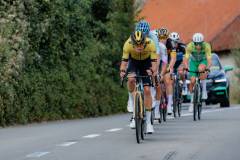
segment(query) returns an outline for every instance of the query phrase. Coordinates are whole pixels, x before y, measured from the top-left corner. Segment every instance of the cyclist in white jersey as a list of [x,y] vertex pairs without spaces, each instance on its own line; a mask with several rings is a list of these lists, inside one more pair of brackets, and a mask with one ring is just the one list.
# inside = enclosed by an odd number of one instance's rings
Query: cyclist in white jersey
[[[163,76],[165,73],[166,72],[168,59],[167,50],[165,43],[166,40],[165,40],[168,36],[168,33],[164,33],[164,35],[166,38],[162,37],[163,35],[163,34],[159,34],[159,31],[162,29],[158,30],[159,29],[151,31],[158,37],[158,38],[160,50],[161,59],[159,59],[158,66],[159,71],[161,79],[162,81]],[[156,88],[157,93],[155,97],[154,96],[153,107],[155,110],[155,119],[159,119],[160,117],[159,107],[160,103],[160,99],[161,93],[160,86],[159,84]],[[154,89],[152,94],[155,95],[154,92],[155,91]],[[161,68],[161,70],[159,69]],[[160,35],[162,36],[159,36]],[[161,64],[161,67],[160,66]]]

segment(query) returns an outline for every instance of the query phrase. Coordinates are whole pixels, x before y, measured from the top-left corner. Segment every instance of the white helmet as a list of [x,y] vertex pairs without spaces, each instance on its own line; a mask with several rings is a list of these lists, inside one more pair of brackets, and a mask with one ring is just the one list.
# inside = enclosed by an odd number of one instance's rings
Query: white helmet
[[176,32],[172,32],[171,34],[170,32],[169,38],[174,41],[179,41],[180,39],[180,37],[178,33]]
[[192,38],[193,42],[203,42],[204,41],[204,37],[202,33],[195,33]]

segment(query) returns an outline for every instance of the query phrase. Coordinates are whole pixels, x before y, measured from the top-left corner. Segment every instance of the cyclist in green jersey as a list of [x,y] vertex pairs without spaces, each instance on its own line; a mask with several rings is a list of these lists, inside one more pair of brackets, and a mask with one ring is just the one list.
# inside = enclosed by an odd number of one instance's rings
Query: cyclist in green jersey
[[[193,36],[192,41],[187,45],[186,52],[184,60],[185,67],[191,71],[195,72],[198,71],[202,72],[210,68],[211,64],[211,48],[210,44],[204,41],[204,37],[202,33],[195,33]],[[202,81],[202,89],[203,93],[202,95],[202,99],[207,99],[206,82],[205,80],[207,76],[207,73],[202,73],[204,74],[201,74],[200,78]],[[193,87],[196,81],[196,76],[198,76],[194,73],[190,73],[190,81],[191,81],[189,89],[191,93],[191,100],[193,99],[192,96],[193,98],[192,90],[193,92]],[[191,113],[193,109],[193,105],[192,102],[189,108],[189,110]]]

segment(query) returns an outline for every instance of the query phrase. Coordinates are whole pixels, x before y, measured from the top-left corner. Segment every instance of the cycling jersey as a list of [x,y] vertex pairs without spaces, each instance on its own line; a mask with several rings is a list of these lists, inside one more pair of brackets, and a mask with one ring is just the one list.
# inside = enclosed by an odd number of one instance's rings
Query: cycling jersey
[[159,42],[161,57],[161,61],[165,63],[168,63],[168,58],[166,45],[164,43],[160,42]]
[[[187,45],[185,57],[188,58],[186,59],[190,58],[189,65],[190,65],[189,69],[194,72],[198,71],[198,68],[200,64],[207,66],[208,64],[207,59],[211,58],[211,47],[209,43],[205,42],[201,45],[201,50],[198,52],[193,42],[191,42]],[[198,75],[195,73],[190,72],[190,77],[195,77]]]
[[[209,58],[211,58],[211,47],[209,43],[205,42],[203,42],[201,49],[201,50],[202,51],[198,52],[193,42],[191,42],[187,45],[185,57],[188,59],[190,57],[191,59],[191,60],[195,61],[199,61]],[[191,55],[191,57],[189,56]]]
[[149,58],[153,61],[156,61],[157,58],[156,49],[154,42],[150,38],[146,38],[146,43],[142,52],[136,52],[134,46],[131,41],[131,38],[129,38],[125,43],[123,49],[123,53],[122,60],[124,61],[128,61],[129,57],[130,58],[137,60],[147,60],[145,59]]
[[169,38],[168,40],[167,38],[166,46],[168,51],[168,55],[169,53],[170,55],[168,59],[168,63],[170,63],[171,56],[172,57],[176,57],[176,61],[180,61],[179,63],[183,61],[183,59],[185,52],[185,44],[178,42],[177,44],[174,42]]
[[176,61],[182,61],[185,54],[185,46],[186,48],[185,44],[181,43],[178,43],[178,47],[176,49],[176,53],[177,53],[176,57]]
[[160,48],[158,42],[158,38],[155,33],[154,31],[150,31],[148,35],[146,36],[151,39],[152,39],[155,45],[156,49],[156,52],[159,56],[161,53],[160,52]]
[[168,62],[170,62],[171,57],[176,57],[176,47],[174,42],[169,38],[166,40],[166,44],[168,55],[169,59],[168,57]]

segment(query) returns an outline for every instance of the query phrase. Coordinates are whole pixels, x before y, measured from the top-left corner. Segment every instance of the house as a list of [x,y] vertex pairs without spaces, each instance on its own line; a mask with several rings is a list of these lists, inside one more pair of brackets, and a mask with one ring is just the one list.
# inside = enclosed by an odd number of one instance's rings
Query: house
[[214,51],[222,52],[235,48],[240,48],[240,0],[146,0],[144,6],[138,16],[139,18],[143,18],[147,20],[151,25],[151,29],[156,29],[162,27],[167,27],[171,31],[175,31],[179,33],[182,40],[186,43],[190,41],[194,32],[200,32],[204,34],[205,40],[211,43]]

